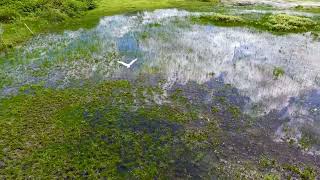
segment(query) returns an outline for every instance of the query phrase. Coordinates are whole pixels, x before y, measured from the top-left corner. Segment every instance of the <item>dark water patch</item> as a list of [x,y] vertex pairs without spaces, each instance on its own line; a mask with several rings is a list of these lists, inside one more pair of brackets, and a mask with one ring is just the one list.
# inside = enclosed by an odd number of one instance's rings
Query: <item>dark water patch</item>
[[[116,112],[117,110],[110,108],[108,108],[103,111],[96,112],[89,118],[88,113],[84,113],[86,118],[97,131],[97,135],[101,135],[100,139],[110,145],[114,145],[120,143],[119,150],[121,161],[117,166],[117,171],[125,176],[140,168],[144,171],[146,167],[141,166],[138,162],[142,160],[146,166],[157,168],[154,171],[159,173],[167,167],[171,167],[167,171],[166,175],[161,173],[161,176],[174,177],[185,177],[189,175],[199,178],[202,173],[206,171],[204,167],[200,167],[199,164],[193,162],[194,152],[188,150],[181,139],[185,130],[185,129],[181,124],[177,124],[165,119],[159,119],[159,117],[152,115],[154,110],[140,109],[136,112]],[[139,151],[135,150],[132,148],[139,148]],[[161,116],[167,116],[164,114],[158,114]],[[148,110],[150,114],[148,116]]]
[[[249,161],[259,163],[259,158],[266,154],[275,159],[278,163],[283,164],[289,163],[296,164],[300,163],[305,164],[319,168],[318,157],[303,153],[299,147],[292,146],[286,143],[274,142],[274,133],[282,124],[290,121],[290,119],[283,119],[280,115],[284,113],[279,110],[274,110],[264,116],[254,118],[244,112],[243,105],[245,101],[249,102],[249,98],[241,96],[239,93],[237,95],[237,89],[227,84],[223,84],[221,80],[220,83],[210,84],[210,83],[206,86],[189,83],[184,86],[182,85],[177,85],[175,91],[172,91],[174,94],[177,90],[196,106],[200,104],[202,105],[202,111],[214,107],[218,108],[217,111],[212,112],[211,117],[213,117],[220,120],[219,126],[223,131],[223,135],[220,140],[222,142],[218,149],[221,150],[221,154],[219,155],[219,159],[228,159],[235,162]],[[198,121],[198,124],[194,120],[195,126],[201,128],[203,125],[203,121]],[[209,93],[214,100],[210,101],[206,98]],[[190,96],[196,99],[200,99],[201,103],[192,100]],[[315,141],[315,139],[307,139],[310,141]],[[203,94],[193,93],[195,92],[200,92]],[[219,82],[219,80],[215,80],[214,82]],[[315,137],[312,135],[308,137]],[[313,132],[308,130],[307,132]]]
[[297,97],[292,97],[286,107],[279,111],[279,119],[287,119],[287,121],[282,121],[282,125],[277,128],[276,135],[278,141],[282,141],[286,142],[300,146],[300,148],[316,154],[319,150],[320,140],[320,134],[318,133],[320,129],[320,115],[319,111],[320,107],[319,91],[317,89],[313,89],[304,93]]
[[[121,55],[125,56],[125,58],[130,58],[130,60],[137,57],[138,56],[140,51],[138,42],[137,38],[134,33],[128,33],[118,39],[117,42],[118,49]],[[129,59],[124,59],[127,60]]]
[[213,78],[203,84],[199,85],[199,83],[192,81],[190,81],[186,84],[182,84],[176,83],[173,87],[169,92],[173,92],[180,89],[183,93],[181,94],[188,98],[188,100],[195,104],[207,104],[211,103],[216,104],[228,104],[240,107],[242,111],[243,109],[244,111],[244,106],[245,106],[250,102],[250,98],[244,96],[239,93],[239,90],[234,87],[230,84],[226,84],[223,80],[222,76],[221,78]]

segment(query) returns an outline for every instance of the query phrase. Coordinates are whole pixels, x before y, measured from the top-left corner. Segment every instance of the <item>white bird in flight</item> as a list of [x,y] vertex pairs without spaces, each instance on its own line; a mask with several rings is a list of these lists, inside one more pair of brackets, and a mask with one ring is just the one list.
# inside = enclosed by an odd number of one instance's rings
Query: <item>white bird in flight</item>
[[133,64],[134,63],[137,61],[137,58],[133,60],[129,63],[130,64],[120,61],[117,62],[127,67],[128,68],[130,68]]

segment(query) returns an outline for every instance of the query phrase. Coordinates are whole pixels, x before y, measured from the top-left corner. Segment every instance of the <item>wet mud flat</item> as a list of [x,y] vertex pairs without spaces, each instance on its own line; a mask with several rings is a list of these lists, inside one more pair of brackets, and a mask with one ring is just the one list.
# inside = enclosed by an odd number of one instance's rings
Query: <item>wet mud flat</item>
[[[94,29],[39,36],[30,41],[26,46],[15,49],[13,53],[3,57],[0,73],[1,82],[0,119],[1,135],[0,172],[6,177],[67,177],[97,178],[102,177],[127,178],[131,177],[140,178],[246,178],[251,179],[276,178],[316,178],[320,171],[319,148],[319,107],[320,41],[310,33],[278,35],[245,27],[222,27],[209,24],[195,23],[192,18],[202,16],[203,13],[182,11],[174,9],[139,13],[135,15],[120,15],[103,18],[98,26]],[[137,57],[138,61],[129,70],[116,61],[129,62]]]

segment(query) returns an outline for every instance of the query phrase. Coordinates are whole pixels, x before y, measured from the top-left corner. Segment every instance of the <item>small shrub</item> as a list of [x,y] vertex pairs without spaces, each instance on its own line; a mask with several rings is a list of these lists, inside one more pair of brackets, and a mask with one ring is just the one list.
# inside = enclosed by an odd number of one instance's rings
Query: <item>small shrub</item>
[[44,3],[43,1],[33,0],[29,0],[31,1],[28,1],[21,3],[19,8],[21,13],[24,14],[24,13],[26,14],[30,14],[35,13],[38,9],[42,8],[42,7]]
[[84,12],[96,8],[96,4],[95,0],[18,0],[0,0],[0,23],[10,23],[16,20],[21,15],[22,17],[29,16],[37,16],[43,18],[48,18],[49,21],[53,20],[55,22],[59,22],[63,20],[66,16],[71,17],[76,17],[82,14]]
[[14,10],[9,9],[5,8],[6,9],[0,9],[0,22],[3,23],[10,23],[16,20],[19,16],[19,14]]
[[93,0],[88,0],[86,1],[87,7],[87,9],[90,10],[95,9],[97,6],[96,2]]
[[86,10],[87,9],[86,4],[85,2],[78,1],[74,0],[70,0],[65,3],[63,3],[63,8],[61,9],[69,15],[67,16],[74,17],[81,13],[81,12]]
[[41,12],[40,16],[45,18],[46,19],[51,22],[58,23],[58,22],[62,22],[68,18],[68,16],[60,11],[61,10],[55,9],[49,9],[46,11]]

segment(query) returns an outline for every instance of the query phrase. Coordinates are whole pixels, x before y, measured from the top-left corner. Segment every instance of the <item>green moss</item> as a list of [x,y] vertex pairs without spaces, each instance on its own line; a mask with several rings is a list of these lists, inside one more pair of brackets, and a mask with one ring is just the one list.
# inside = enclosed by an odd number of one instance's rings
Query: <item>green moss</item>
[[308,18],[295,16],[284,14],[279,14],[275,15],[272,15],[268,16],[266,21],[263,25],[267,28],[272,31],[283,32],[303,32],[308,31],[308,29],[314,28],[316,25],[316,23],[312,20]]
[[[198,151],[191,151],[196,148],[204,152],[218,144],[217,135],[219,129],[214,121],[200,128],[186,126],[194,119],[190,113],[198,116],[189,103],[190,109],[185,109],[187,105],[178,98],[178,93],[173,103],[160,105],[152,102],[149,96],[142,97],[145,93],[135,93],[142,90],[150,94],[161,93],[159,88],[143,86],[134,86],[126,81],[113,81],[94,86],[61,90],[46,89],[41,86],[26,86],[20,89],[20,95],[5,99],[0,102],[0,134],[1,138],[0,149],[0,160],[5,162],[5,166],[0,169],[0,178],[90,178],[101,178],[105,177],[119,179],[126,179],[132,177],[139,179],[152,179],[156,177],[163,178],[172,176],[166,172],[173,168],[183,168],[189,164],[173,164],[171,163],[188,157],[188,162],[199,161],[201,157]],[[148,106],[143,105],[148,100]],[[29,94],[24,94],[27,90]]]
[[315,169],[308,167],[307,167],[303,169],[300,175],[301,178],[305,180],[309,180],[316,179],[317,173],[315,170]]
[[235,106],[229,106],[228,108],[228,112],[230,112],[233,118],[236,119],[240,117],[241,113],[241,111],[239,107]]
[[215,100],[222,104],[227,104],[227,98],[223,96],[215,96],[214,99]]
[[227,23],[243,23],[244,21],[241,17],[228,15],[220,14],[216,14],[214,15],[209,17],[210,20],[218,22]]
[[194,23],[195,22],[199,22],[205,24],[212,23],[216,25],[230,26],[234,26],[243,25],[245,22],[246,21],[242,18],[238,16],[226,15],[217,13],[217,14],[212,15],[208,16],[201,16],[198,18],[193,18]]
[[[211,11],[214,4],[214,2],[204,2],[197,0],[174,0],[170,1],[164,0],[159,0],[150,2],[149,0],[99,0],[95,1],[89,0],[57,0],[53,1],[23,0],[23,2],[12,0],[6,0],[1,2],[0,7],[7,7],[20,14],[21,18],[10,18],[10,23],[5,24],[3,27],[5,31],[3,38],[3,44],[5,45],[0,46],[0,51],[14,46],[27,40],[33,36],[25,26],[25,22],[36,35],[40,33],[61,32],[65,30],[76,30],[80,28],[91,28],[98,24],[100,17],[123,13],[131,13],[144,10],[152,10],[162,8],[174,8],[185,9],[195,11]],[[14,5],[14,9],[10,7]]]
[[274,79],[278,79],[279,78],[285,74],[285,72],[282,68],[278,67],[275,67],[273,70],[273,75]]
[[214,106],[214,107],[211,108],[211,112],[214,113],[218,113],[220,111],[219,108]]
[[11,9],[7,8],[3,8],[1,9],[0,10],[0,23],[10,23],[15,21],[15,20],[19,18],[19,14],[15,11]]
[[268,174],[264,176],[263,179],[266,180],[280,180],[281,178],[282,177],[277,174]]
[[150,28],[154,28],[152,27],[156,28],[161,26],[161,24],[159,23],[150,23],[152,24],[148,24],[149,29]]
[[198,0],[204,2],[218,3],[221,1],[219,0]]
[[313,143],[312,145],[312,139],[308,136],[303,136],[299,141],[299,145],[304,149],[308,149],[312,147]]
[[300,140],[298,142],[299,144],[302,148],[303,149],[307,150],[311,148],[312,146],[320,143],[320,139],[317,137],[312,133],[308,130],[307,129],[302,131],[302,136]]
[[216,147],[220,142],[219,143],[219,138],[217,138],[217,136],[219,133],[219,129],[216,123],[212,122],[208,124],[207,123],[206,128],[201,129],[195,128],[191,128],[186,130],[182,138],[184,142],[189,149],[197,151],[210,148],[211,149]]
[[243,26],[252,27],[260,30],[267,31],[277,34],[294,33],[305,32],[309,31],[316,32],[320,31],[319,23],[317,20],[313,20],[309,18],[305,17],[294,16],[285,14],[277,14],[275,15],[271,14],[267,14],[263,16],[258,17],[245,15],[237,16],[221,14],[216,14],[214,15],[205,16],[197,17],[193,17],[192,20],[193,22],[203,24],[212,24],[220,26]]
[[273,159],[271,159],[265,156],[261,156],[261,158],[259,160],[259,166],[262,168],[271,168],[275,166],[276,165],[276,161]]
[[320,8],[318,7],[309,7],[297,6],[292,9],[305,12],[316,13],[320,13]]
[[317,175],[317,173],[313,168],[309,167],[300,168],[296,165],[287,164],[283,166],[283,170],[284,169],[289,171],[294,174],[292,175],[296,175],[300,178],[304,180],[315,180]]

